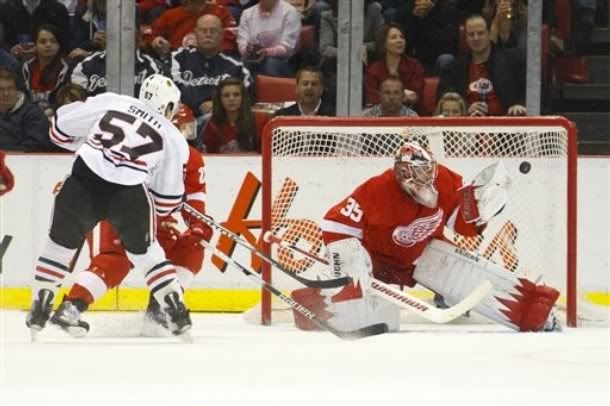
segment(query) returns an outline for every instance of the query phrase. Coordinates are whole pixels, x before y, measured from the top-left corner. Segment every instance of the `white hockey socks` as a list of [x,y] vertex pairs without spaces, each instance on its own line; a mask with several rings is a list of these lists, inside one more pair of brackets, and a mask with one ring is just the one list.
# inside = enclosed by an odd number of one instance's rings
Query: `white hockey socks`
[[157,301],[165,308],[165,296],[170,293],[175,292],[179,300],[183,303],[183,290],[179,282],[175,267],[167,260],[161,247],[157,241],[153,241],[145,254],[140,255],[127,252],[128,258],[136,268],[145,270],[144,278],[147,286]]
[[44,289],[51,291],[55,295],[65,277],[70,274],[70,263],[73,259],[77,249],[72,249],[66,248],[54,242],[48,237],[41,254],[37,261],[34,276],[34,282],[32,288],[32,297],[37,299],[39,290]]

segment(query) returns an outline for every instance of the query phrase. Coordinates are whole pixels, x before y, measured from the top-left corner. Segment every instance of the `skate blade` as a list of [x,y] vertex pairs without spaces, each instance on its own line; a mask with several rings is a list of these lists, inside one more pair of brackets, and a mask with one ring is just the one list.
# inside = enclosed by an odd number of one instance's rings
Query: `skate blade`
[[82,338],[87,335],[89,329],[79,326],[68,325],[64,325],[59,321],[55,320],[51,317],[50,322],[53,326],[56,326],[60,330],[66,333],[74,338]]
[[142,328],[139,334],[144,337],[157,337],[155,338],[164,337],[169,337],[172,335],[170,331],[154,321],[145,319],[142,325]]
[[194,342],[189,330],[186,331],[176,336],[185,343],[189,343],[190,344]]
[[41,330],[39,329],[30,328],[30,335],[31,343],[37,343],[38,341],[38,335]]
[[73,326],[74,327],[68,327],[62,328],[64,327],[59,327],[62,331],[66,332],[71,336],[75,338],[82,338],[87,335],[88,331],[85,328]]

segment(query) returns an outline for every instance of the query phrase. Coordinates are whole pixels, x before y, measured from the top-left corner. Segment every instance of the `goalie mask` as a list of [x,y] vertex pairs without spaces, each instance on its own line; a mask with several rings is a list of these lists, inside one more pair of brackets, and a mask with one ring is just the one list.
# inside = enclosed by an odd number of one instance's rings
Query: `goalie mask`
[[436,208],[438,201],[438,192],[434,185],[437,174],[437,163],[431,153],[416,143],[406,143],[395,152],[395,165],[394,167],[396,179],[402,189],[413,198],[416,202],[430,208]]

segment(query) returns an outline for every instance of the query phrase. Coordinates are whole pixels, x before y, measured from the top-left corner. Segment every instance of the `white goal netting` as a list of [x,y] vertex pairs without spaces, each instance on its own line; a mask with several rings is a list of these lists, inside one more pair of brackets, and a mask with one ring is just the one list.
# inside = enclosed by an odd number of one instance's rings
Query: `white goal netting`
[[[508,206],[489,225],[481,237],[468,238],[447,234],[456,243],[502,265],[509,271],[523,273],[535,279],[539,278],[562,291],[562,301],[568,310],[568,319],[575,319],[575,240],[576,156],[575,131],[567,120],[559,118],[517,119],[410,119],[391,120],[359,119],[290,119],[276,120],[268,127],[264,139],[263,193],[268,195],[263,208],[264,227],[289,242],[318,256],[326,256],[319,223],[329,208],[344,198],[363,181],[392,167],[394,151],[407,140],[417,142],[431,150],[439,162],[461,174],[466,184],[485,167],[499,160],[505,164],[512,182]],[[314,277],[322,265],[287,248],[273,248],[272,255],[288,269],[307,277]],[[296,287],[275,271],[272,282],[287,290]],[[263,306],[263,313],[271,311],[270,306]]]

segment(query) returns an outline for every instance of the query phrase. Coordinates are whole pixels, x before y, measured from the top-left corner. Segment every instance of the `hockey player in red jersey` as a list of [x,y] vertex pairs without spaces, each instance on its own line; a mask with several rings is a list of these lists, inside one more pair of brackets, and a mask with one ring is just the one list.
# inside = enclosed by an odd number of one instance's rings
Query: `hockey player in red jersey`
[[[81,313],[109,290],[119,285],[129,272],[132,266],[118,236],[109,222],[102,220],[87,237],[91,260],[89,267],[77,275],[73,285],[64,301],[73,304]],[[205,224],[199,221],[184,210],[180,212],[188,230],[181,234],[176,228],[177,220],[173,214],[157,218],[157,238],[170,262],[175,266],[180,283],[185,290],[189,288],[195,275],[200,271],[203,261],[204,251],[201,240],[209,241],[213,231]],[[205,181],[204,160],[202,154],[193,147],[189,147],[189,156],[184,175],[185,201],[200,212],[205,213],[206,185]],[[167,323],[158,303],[150,294],[145,320],[145,334],[154,334],[157,330],[148,324],[152,322],[167,328]],[[183,104],[172,122],[188,138],[192,129],[192,115]],[[89,324],[81,319],[79,325],[58,325],[73,336],[83,336],[89,331]],[[55,314],[50,321],[55,321]]]
[[[364,300],[370,276],[387,283],[410,286],[419,283],[442,295],[450,303],[457,303],[486,278],[494,285],[492,292],[475,306],[474,310],[495,321],[517,330],[530,331],[556,328],[554,316],[549,317],[560,292],[545,285],[538,285],[522,277],[518,277],[494,264],[489,265],[489,270],[477,265],[477,254],[460,251],[464,256],[454,255],[455,247],[443,239],[443,230],[447,227],[464,236],[475,236],[483,231],[487,223],[509,203],[507,198],[510,181],[502,164],[498,162],[482,171],[470,185],[464,187],[461,176],[437,162],[429,151],[414,143],[407,143],[396,152],[394,167],[364,182],[347,197],[329,210],[322,221],[321,226],[335,277],[347,275],[360,282],[361,290],[347,294],[345,288],[325,301],[335,304],[333,309],[326,309],[337,316],[338,312],[350,317],[348,307],[336,306],[339,302]],[[293,292],[294,297],[311,305],[317,300],[325,300],[320,294],[303,289]],[[362,307],[354,306],[363,323],[380,322],[372,317],[362,316]],[[297,325],[303,320],[297,317]]]
[[11,191],[14,186],[14,178],[12,173],[9,169],[5,164],[5,153],[0,150],[0,196],[1,196]]

